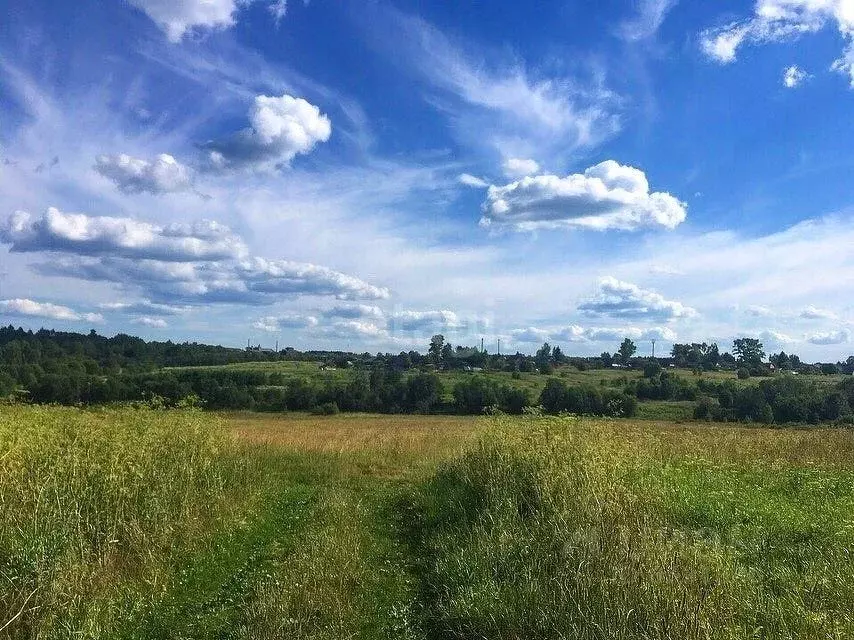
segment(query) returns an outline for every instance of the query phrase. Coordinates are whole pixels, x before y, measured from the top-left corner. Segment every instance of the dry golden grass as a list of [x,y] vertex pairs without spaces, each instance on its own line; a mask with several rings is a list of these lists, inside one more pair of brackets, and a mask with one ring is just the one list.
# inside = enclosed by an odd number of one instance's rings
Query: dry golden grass
[[[297,452],[349,454],[374,453],[399,457],[415,457],[435,461],[459,451],[493,421],[487,417],[350,414],[326,417],[301,414],[224,413],[223,417],[231,432],[244,442],[278,447]],[[647,456],[682,456],[700,457],[720,462],[750,460],[764,466],[779,464],[824,467],[850,467],[854,458],[854,430],[825,428],[795,429],[778,429],[719,424],[613,419],[582,418],[577,425],[602,427],[610,433],[615,446],[637,450]]]
[[413,456],[433,458],[446,456],[464,447],[487,423],[487,419],[478,417],[352,414],[333,416],[315,416],[304,414],[273,414],[225,413],[223,417],[230,430],[242,441],[253,444],[269,445],[299,452],[328,453],[379,453],[396,456]]

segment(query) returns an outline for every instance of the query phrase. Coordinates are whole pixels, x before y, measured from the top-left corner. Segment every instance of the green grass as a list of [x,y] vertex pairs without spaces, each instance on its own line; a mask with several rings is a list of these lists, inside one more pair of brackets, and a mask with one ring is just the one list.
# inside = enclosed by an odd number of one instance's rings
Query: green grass
[[562,418],[476,418],[400,416],[270,416],[120,409],[96,411],[42,407],[2,407],[0,415],[0,638],[366,639],[394,640],[603,638],[650,639],[854,638],[854,562],[854,432],[824,429],[790,430],[674,424],[666,419],[610,421]]
[[637,412],[635,417],[642,420],[660,420],[672,422],[684,422],[692,420],[696,403],[692,401],[646,401],[638,404]]
[[406,520],[413,552],[422,559],[419,569],[424,622],[432,638],[846,638],[854,636],[854,570],[850,558],[854,545],[854,473],[851,469],[781,466],[743,454],[724,459],[699,458],[700,449],[685,455],[686,441],[671,449],[668,440],[648,436],[620,443],[618,430],[567,419],[531,421],[524,430],[511,421],[490,434],[465,456],[442,467],[412,498]]

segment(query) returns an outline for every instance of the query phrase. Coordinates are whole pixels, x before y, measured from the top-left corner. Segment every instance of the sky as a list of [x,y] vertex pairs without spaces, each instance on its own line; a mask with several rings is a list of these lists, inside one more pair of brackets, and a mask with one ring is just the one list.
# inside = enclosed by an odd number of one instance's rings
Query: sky
[[573,355],[614,351],[624,336],[636,340],[639,355],[667,352],[673,342],[717,342],[727,351],[735,337],[759,336],[768,352],[784,350],[812,361],[836,361],[853,353],[854,227],[854,0],[655,0],[442,2],[433,0],[0,0],[0,322],[32,328],[128,333],[150,339],[377,352],[425,349],[431,335],[442,332],[451,343],[531,353],[547,340]]

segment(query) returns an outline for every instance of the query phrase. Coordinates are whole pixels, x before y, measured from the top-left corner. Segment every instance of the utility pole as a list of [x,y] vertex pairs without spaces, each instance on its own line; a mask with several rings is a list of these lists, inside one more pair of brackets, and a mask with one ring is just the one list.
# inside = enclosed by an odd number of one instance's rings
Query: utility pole
[[482,336],[481,343],[481,353],[485,352],[484,351],[484,339]]
[[656,340],[654,339],[651,340],[652,344],[652,358],[655,359],[655,346]]
[[500,351],[500,337],[497,341],[497,355],[501,356]]

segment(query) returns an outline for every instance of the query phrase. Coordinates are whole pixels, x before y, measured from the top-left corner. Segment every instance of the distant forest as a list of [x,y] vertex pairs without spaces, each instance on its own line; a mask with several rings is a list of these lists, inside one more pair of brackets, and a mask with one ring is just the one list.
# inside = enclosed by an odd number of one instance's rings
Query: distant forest
[[[165,407],[193,405],[209,409],[334,413],[341,411],[474,414],[496,410],[518,414],[532,407],[548,412],[622,417],[635,415],[639,401],[694,402],[693,416],[703,420],[785,423],[854,422],[854,378],[820,380],[819,376],[854,373],[854,356],[836,363],[803,363],[796,355],[781,353],[766,358],[761,341],[744,337],[733,342],[732,353],[721,352],[715,343],[676,344],[667,358],[636,357],[637,346],[627,337],[614,352],[594,357],[568,357],[560,348],[545,344],[534,354],[489,354],[477,348],[450,345],[442,335],[433,336],[424,354],[417,351],[381,354],[316,351],[242,349],[193,343],[149,342],[123,333],[113,337],[46,330],[34,332],[11,326],[0,328],[0,395],[10,401],[83,405],[136,402]],[[347,376],[287,377],[272,367],[223,367],[246,362],[316,362],[319,367],[347,371]],[[523,374],[546,376],[536,397],[518,381]],[[638,369],[643,375],[596,378],[596,369]],[[571,382],[562,378],[568,371],[591,372],[583,382]],[[726,379],[701,376],[703,371],[737,371]],[[451,376],[456,371],[472,375]]]

